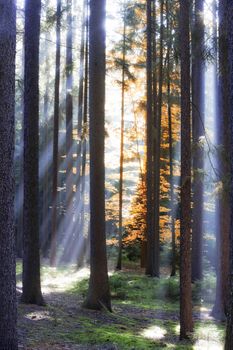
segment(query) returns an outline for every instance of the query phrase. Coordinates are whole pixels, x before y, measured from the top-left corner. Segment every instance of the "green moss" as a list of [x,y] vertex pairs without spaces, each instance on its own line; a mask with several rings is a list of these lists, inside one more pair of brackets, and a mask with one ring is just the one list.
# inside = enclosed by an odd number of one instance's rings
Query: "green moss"
[[[80,309],[80,305],[87,292],[88,286],[88,278],[70,284],[70,289],[64,292],[64,301],[59,301],[45,308],[49,316],[43,323],[39,319],[33,319],[28,332],[29,343],[39,349],[40,344],[54,344],[55,338],[57,344],[75,343],[90,346],[96,344],[100,346],[107,344],[115,346],[120,350],[168,349],[187,350],[202,348],[204,349],[211,348],[211,344],[219,345],[220,350],[224,335],[224,325],[216,323],[210,320],[195,323],[195,329],[191,342],[179,342],[179,278],[150,278],[144,275],[130,272],[118,272],[110,276],[110,286],[112,295],[113,313],[88,311],[84,309]],[[73,269],[59,270],[54,270],[47,267],[42,269],[44,277],[48,276],[63,276],[72,273]],[[208,281],[204,281],[202,287],[207,286],[212,290],[214,285],[213,281],[210,277]],[[27,313],[25,305],[19,305],[19,315],[23,318],[23,309]],[[209,313],[208,304],[202,304],[203,312]],[[199,311],[199,297],[193,310]],[[75,306],[70,306],[69,300],[73,301]],[[194,285],[194,289],[199,287]],[[27,327],[28,321],[24,325]]]
[[144,350],[149,349],[160,349],[162,344],[163,347],[167,345],[157,342],[157,344],[153,341],[148,340],[141,336],[137,334],[129,327],[127,328],[126,326],[117,324],[111,325],[99,325],[95,323],[88,320],[82,319],[83,330],[67,334],[65,338],[75,343],[79,343],[92,345],[97,344],[112,344],[123,350],[126,349]]

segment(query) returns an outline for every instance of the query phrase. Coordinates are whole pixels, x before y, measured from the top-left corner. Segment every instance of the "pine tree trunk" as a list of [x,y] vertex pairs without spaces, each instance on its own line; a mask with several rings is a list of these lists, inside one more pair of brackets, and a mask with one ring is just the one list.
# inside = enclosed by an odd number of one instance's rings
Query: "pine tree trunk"
[[[159,54],[159,66],[158,89],[158,97],[157,95],[158,102],[157,107],[155,104],[154,108],[157,108],[156,118],[155,123],[156,137],[155,141],[154,158],[154,200],[155,234],[155,260],[156,276],[159,277],[160,252],[160,173],[161,165],[160,161],[161,149],[161,130],[162,108],[163,98],[162,94],[163,82],[163,49],[164,27],[163,20],[164,2],[165,1],[161,0],[160,5],[160,38],[159,43],[160,41]],[[153,34],[156,35],[156,33]]]
[[156,257],[155,236],[155,231],[154,208],[154,175],[153,168],[154,170],[153,151],[153,130],[154,126],[153,113],[153,76],[152,67],[153,69],[152,60],[152,0],[147,0],[147,104],[146,137],[146,144],[147,148],[146,152],[146,190],[147,206],[146,220],[147,240],[147,251],[146,274],[153,277],[159,275],[158,266],[156,266]]
[[217,144],[223,146],[224,152],[219,152],[218,167],[218,172],[223,185],[222,192],[218,196],[216,203],[217,222],[216,243],[217,257],[216,270],[217,274],[216,293],[215,303],[211,314],[217,319],[222,320],[226,318],[228,310],[229,292],[229,265],[230,243],[229,239],[230,235],[230,224],[231,216],[229,188],[230,166],[229,150],[230,148],[230,130],[229,126],[230,122],[229,117],[230,104],[229,95],[229,68],[227,64],[228,60],[227,21],[227,12],[226,1],[224,0],[219,7],[219,70],[220,74],[217,74],[219,78],[218,89],[218,100],[216,101],[217,109],[216,115],[218,116],[217,123]]
[[[122,247],[123,225],[123,182],[124,160],[124,130],[125,108],[125,70],[126,48],[126,20],[125,15],[124,13],[124,19],[123,40],[123,44],[122,67],[122,78],[121,85],[122,83],[121,98],[121,126],[120,149],[120,168],[119,191],[119,240],[118,245],[119,243],[118,252],[118,258],[117,262],[116,269],[121,270],[122,266],[122,251],[123,245]],[[126,9],[123,10],[126,11]]]
[[39,232],[39,140],[39,88],[38,84],[39,74],[39,48],[40,22],[41,0],[27,0],[25,8],[25,61],[24,84],[24,239],[23,248],[24,252],[23,257],[23,289],[22,302],[42,305],[44,303],[41,291],[40,274]]
[[91,241],[90,268],[90,275],[89,288],[87,298],[84,304],[87,308],[94,309],[99,309],[106,308],[111,310],[110,292],[109,289],[107,263],[106,244],[105,221],[105,181],[104,158],[104,146],[105,130],[104,126],[105,114],[105,30],[103,23],[106,17],[106,0],[90,0],[90,6],[89,53],[90,60],[89,62],[89,102],[90,124],[90,237]]
[[[225,346],[225,350],[233,350],[233,213],[232,215],[233,207],[233,2],[229,0],[225,0],[222,4],[223,8],[223,17],[227,16],[227,25],[226,31],[227,35],[227,47],[224,48],[228,50],[228,59],[225,63],[228,67],[228,75],[229,83],[225,88],[226,90],[227,86],[229,92],[225,91],[228,94],[225,96],[223,95],[223,101],[224,98],[229,98],[229,122],[228,126],[230,129],[230,140],[229,144],[230,160],[230,205],[231,212],[230,233],[230,257],[229,276],[230,294],[228,308],[227,322],[226,333]],[[224,94],[224,88],[223,90],[223,94]],[[226,20],[224,17],[223,20]]]
[[203,178],[200,173],[203,169],[204,165],[204,151],[200,141],[204,134],[204,60],[203,56],[204,48],[204,28],[203,15],[204,5],[203,0],[196,0],[195,2],[193,35],[192,46],[192,58],[193,56],[192,65],[192,121],[193,151],[193,211],[192,234],[192,281],[202,280],[202,261],[203,239],[203,193],[204,189],[203,186]]
[[189,22],[190,0],[180,0],[180,32],[181,76],[181,225],[180,248],[180,330],[180,338],[183,339],[189,337],[189,333],[193,331],[192,309],[191,288],[191,140],[190,95],[190,53],[189,30]]
[[[87,133],[88,115],[88,68],[89,64],[88,59],[88,39],[89,23],[88,18],[89,17],[85,16],[85,25],[86,31],[84,43],[85,47],[84,58],[84,75],[83,98],[83,102],[82,131],[83,135],[81,141],[81,153],[82,157],[80,166],[81,170],[80,177],[80,200],[81,204],[80,225],[80,234],[79,238],[81,242],[80,254],[78,256],[77,267],[82,267],[84,263],[84,259],[87,252],[87,246],[88,238],[85,234],[85,214],[86,206],[85,202],[86,180],[86,172],[87,150],[87,138],[86,131]],[[86,9],[85,13],[88,14],[88,6],[86,2]]]
[[0,101],[0,194],[0,243],[0,298],[1,302],[0,313],[0,349],[9,350],[17,350],[17,322],[16,289],[15,262],[15,238],[14,215],[14,116],[15,94],[15,61],[16,39],[16,15],[15,2],[11,0],[6,1],[0,0]]
[[171,276],[176,276],[176,247],[175,226],[175,215],[174,210],[175,206],[174,201],[174,190],[173,167],[173,148],[172,121],[171,98],[171,79],[170,75],[171,65],[170,59],[171,51],[171,27],[169,15],[169,1],[167,0],[166,3],[166,11],[167,33],[168,38],[167,47],[167,104],[168,122],[169,144],[169,156],[170,178],[170,190],[171,212],[171,226],[172,246],[171,269]]
[[58,167],[59,145],[59,123],[60,95],[59,97],[60,89],[60,53],[61,19],[61,1],[57,0],[57,6],[56,15],[57,19],[56,28],[56,60],[55,75],[54,98],[54,113],[53,148],[53,173],[52,196],[52,222],[51,241],[50,266],[56,266],[56,254],[57,232],[58,227],[57,222],[57,198],[58,176]]
[[69,223],[72,213],[73,187],[73,133],[73,99],[72,95],[73,83],[73,60],[72,47],[73,43],[72,26],[72,0],[67,0],[67,27],[66,50],[66,215]]

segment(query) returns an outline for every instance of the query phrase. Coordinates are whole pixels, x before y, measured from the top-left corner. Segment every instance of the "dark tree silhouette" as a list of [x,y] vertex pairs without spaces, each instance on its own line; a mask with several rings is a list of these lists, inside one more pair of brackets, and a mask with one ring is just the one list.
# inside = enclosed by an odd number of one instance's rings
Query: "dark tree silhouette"
[[181,224],[180,247],[180,327],[180,339],[187,338],[193,329],[192,310],[191,287],[191,135],[190,104],[190,55],[189,26],[190,0],[180,0],[180,44],[181,66]]
[[233,2],[229,0],[225,0],[222,5],[225,5],[224,15],[227,16],[227,38],[228,46],[227,44],[228,56],[228,61],[224,63],[228,65],[229,83],[229,112],[229,125],[231,133],[230,136],[230,160],[231,182],[230,196],[231,212],[230,237],[230,271],[229,275],[230,283],[230,296],[228,312],[227,318],[226,339],[225,346],[225,350],[233,350],[233,213],[232,215],[233,209]]
[[44,303],[41,291],[40,272],[39,232],[39,139],[39,88],[38,84],[39,76],[39,47],[40,25],[41,0],[27,0],[25,4],[25,58],[24,81],[24,226],[23,249],[23,287],[22,302],[43,305]]
[[124,136],[125,114],[125,71],[126,49],[126,22],[125,13],[126,9],[124,7],[124,15],[123,22],[124,20],[123,29],[123,36],[122,59],[122,69],[121,92],[121,126],[120,149],[120,166],[119,189],[119,239],[118,256],[116,268],[120,270],[121,270],[122,266],[122,250],[123,246],[122,242],[123,234],[123,189],[124,161]]
[[56,252],[57,230],[57,195],[58,177],[58,173],[59,141],[59,121],[60,87],[60,47],[61,25],[61,1],[57,0],[57,6],[56,15],[57,19],[56,24],[56,60],[55,75],[54,98],[54,113],[53,146],[53,173],[52,196],[52,220],[51,241],[50,266],[56,266]]
[[194,23],[192,37],[192,58],[193,56],[192,65],[192,119],[193,153],[193,201],[193,211],[192,234],[192,281],[194,281],[202,279],[202,265],[203,219],[203,180],[200,172],[203,170],[204,162],[203,148],[200,144],[200,138],[204,136],[204,57],[204,27],[203,10],[204,4],[203,0],[196,0],[194,8]]
[[157,263],[158,254],[156,254],[155,226],[154,209],[154,173],[153,144],[153,130],[154,126],[153,105],[153,72],[152,55],[153,49],[152,44],[153,40],[152,27],[153,27],[152,20],[152,0],[147,0],[147,68],[147,99],[146,136],[146,144],[147,148],[146,159],[146,194],[147,202],[146,209],[147,207],[146,219],[147,241],[147,253],[146,270],[146,274],[150,276],[159,276],[159,267]]
[[216,212],[217,216],[216,221],[217,225],[216,230],[216,247],[217,251],[216,268],[217,277],[215,302],[212,313],[215,318],[221,320],[225,320],[228,311],[229,291],[229,285],[228,280],[229,270],[230,222],[231,218],[230,197],[229,185],[230,171],[230,159],[228,149],[230,149],[229,107],[229,68],[226,62],[228,62],[228,49],[227,26],[227,4],[225,0],[219,4],[219,47],[219,75],[216,71],[218,78],[218,92],[216,104],[218,117],[217,124],[217,144],[223,146],[223,151],[219,151],[218,168],[218,172],[223,185],[222,190],[217,199],[216,204]]
[[0,296],[1,300],[0,315],[0,349],[9,350],[17,350],[17,332],[16,328],[17,320],[16,304],[15,249],[14,214],[14,124],[15,90],[15,60],[16,38],[16,15],[15,2],[12,0],[7,1],[1,0],[0,5],[1,10],[0,13],[0,194],[0,243]]
[[104,146],[105,130],[104,128],[105,110],[105,39],[106,35],[104,27],[106,0],[90,0],[90,7],[89,46],[89,102],[90,124],[90,242],[91,249],[90,258],[90,267],[91,271],[87,298],[84,304],[85,308],[98,309],[106,308],[111,310],[110,293],[109,289],[107,265],[105,223],[105,184],[104,155]]

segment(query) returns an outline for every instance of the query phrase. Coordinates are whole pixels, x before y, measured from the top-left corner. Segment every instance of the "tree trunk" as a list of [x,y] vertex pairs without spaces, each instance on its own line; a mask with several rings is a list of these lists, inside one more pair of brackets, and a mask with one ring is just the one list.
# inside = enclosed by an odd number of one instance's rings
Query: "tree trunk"
[[146,152],[146,185],[147,211],[146,215],[147,245],[147,255],[146,270],[146,274],[153,277],[155,276],[159,276],[158,266],[156,264],[155,230],[154,209],[154,185],[153,170],[154,166],[153,155],[153,131],[154,126],[153,119],[153,101],[152,60],[152,0],[147,0],[147,102],[146,137],[146,144],[147,148]]
[[172,122],[171,99],[171,84],[170,80],[171,80],[170,74],[171,66],[170,58],[171,50],[171,27],[169,15],[169,1],[167,0],[166,3],[166,15],[168,43],[167,44],[167,105],[168,121],[169,143],[169,156],[170,178],[170,190],[171,212],[171,226],[172,246],[171,269],[171,276],[176,276],[176,247],[175,226],[175,217],[174,206],[175,208],[174,199],[174,191],[173,168],[173,147]]
[[180,0],[180,32],[181,76],[181,225],[180,248],[180,330],[180,339],[189,338],[189,333],[193,331],[192,309],[191,288],[191,129],[190,106],[190,53],[189,30],[189,22],[190,0]]
[[126,22],[125,13],[126,9],[124,7],[124,17],[123,22],[124,20],[123,29],[123,44],[122,67],[122,80],[121,85],[122,83],[121,98],[121,126],[120,149],[120,168],[119,191],[119,237],[118,258],[117,262],[116,269],[121,270],[122,266],[122,247],[123,225],[123,217],[122,213],[123,209],[123,182],[124,160],[124,128],[125,106],[125,71],[126,49]]
[[[230,208],[231,212],[230,217],[230,248],[229,271],[229,280],[230,292],[228,305],[227,325],[226,329],[225,350],[233,350],[233,216],[232,212],[233,208],[233,5],[232,1],[226,0],[221,3],[220,9],[220,18],[223,22],[223,26],[219,28],[225,30],[225,33],[220,32],[220,34],[226,35],[226,40],[225,53],[227,50],[227,61],[224,62],[226,71],[228,72],[228,81],[225,81],[225,87],[223,84],[222,94],[223,92],[222,103],[227,99],[229,104],[226,105],[229,107],[228,122],[228,128],[230,128],[230,132],[229,147],[226,152],[230,151]],[[220,61],[220,68],[222,64],[223,66],[223,61]],[[225,22],[225,28],[224,27]]]
[[204,51],[204,28],[203,15],[204,5],[203,0],[195,0],[194,21],[194,25],[192,39],[192,58],[193,56],[192,65],[192,126],[193,148],[193,211],[192,234],[192,281],[194,282],[202,279],[202,261],[203,239],[203,190],[204,192],[203,183],[203,179],[200,173],[204,167],[204,151],[202,145],[200,144],[200,140],[204,135],[204,61],[203,57]]
[[11,0],[6,1],[0,0],[0,101],[0,194],[0,243],[0,298],[1,302],[0,313],[0,348],[6,350],[17,350],[17,317],[16,294],[15,257],[15,239],[14,216],[14,117],[15,95],[15,61],[16,39],[16,15],[15,2]]
[[[160,170],[161,166],[160,162],[161,148],[161,129],[162,109],[163,95],[162,97],[163,79],[163,49],[164,27],[163,20],[164,2],[165,1],[161,0],[160,5],[160,33],[159,64],[159,69],[158,90],[158,94],[157,98],[159,103],[154,105],[154,109],[158,108],[155,119],[155,125],[156,137],[154,141],[155,142],[154,155],[154,203],[155,235],[155,259],[156,276],[159,277],[160,252]],[[156,16],[156,10],[155,13]],[[153,34],[156,35],[156,33]]]
[[105,10],[106,4],[106,0],[90,0],[90,7],[89,52],[90,61],[89,62],[89,101],[90,123],[90,237],[91,241],[90,268],[90,275],[89,288],[87,298],[84,304],[87,308],[94,309],[99,309],[106,308],[111,310],[111,306],[107,266],[106,244],[105,221],[105,181],[104,158],[104,148],[105,130],[104,126],[105,116],[105,37],[106,37],[104,25],[106,14]]
[[24,82],[24,217],[23,270],[23,287],[22,302],[43,305],[44,303],[41,291],[40,274],[39,230],[39,138],[39,88],[38,84],[39,74],[39,45],[41,0],[27,0],[25,8],[25,59]]
[[229,126],[230,122],[229,117],[230,106],[229,85],[229,68],[227,64],[228,60],[227,19],[227,12],[226,1],[224,0],[219,7],[219,65],[218,100],[216,101],[217,109],[216,115],[218,116],[217,123],[217,144],[223,146],[223,151],[219,154],[218,165],[218,171],[223,185],[222,188],[222,193],[219,194],[216,203],[217,223],[216,241],[217,259],[216,270],[217,274],[216,293],[215,303],[211,314],[217,319],[224,320],[227,316],[229,296],[229,257],[230,251],[229,246],[231,212],[230,205],[230,186],[229,182],[230,174],[230,159],[228,150],[230,149],[230,130]]
[[72,136],[73,128],[73,99],[72,95],[73,83],[73,62],[72,47],[73,43],[72,26],[72,0],[67,0],[67,26],[66,49],[66,216],[69,223],[72,213],[73,187],[73,134]]
[[80,199],[81,203],[80,226],[80,236],[81,244],[80,253],[78,256],[77,266],[82,268],[85,256],[87,252],[87,246],[88,238],[85,234],[85,212],[86,208],[85,203],[86,179],[86,171],[87,141],[87,137],[86,132],[87,134],[88,114],[88,64],[89,66],[88,57],[88,39],[89,23],[87,14],[88,12],[88,3],[83,3],[86,5],[86,9],[85,14],[86,12],[85,20],[86,36],[84,42],[85,47],[84,58],[84,63],[85,69],[84,76],[83,101],[82,129],[81,150],[80,155],[82,155],[82,158],[80,166],[81,171],[80,176]]
[[61,1],[57,0],[57,6],[56,15],[57,19],[56,28],[56,60],[55,75],[54,98],[54,122],[53,145],[53,173],[52,196],[52,222],[51,241],[50,266],[56,266],[56,252],[57,230],[57,197],[58,175],[58,170],[59,170],[58,166],[59,146],[59,112],[60,98],[59,94],[60,90],[60,47],[61,25]]

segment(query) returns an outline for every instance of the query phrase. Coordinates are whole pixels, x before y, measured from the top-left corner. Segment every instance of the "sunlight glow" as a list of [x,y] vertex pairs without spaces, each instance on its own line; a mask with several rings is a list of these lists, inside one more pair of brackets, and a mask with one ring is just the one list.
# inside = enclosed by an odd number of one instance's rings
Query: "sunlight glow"
[[221,343],[208,340],[200,340],[196,342],[193,348],[195,350],[222,350],[223,348],[222,344]]
[[79,271],[75,270],[75,265],[71,268],[66,270],[65,274],[64,271],[59,273],[59,269],[46,267],[46,272],[43,276],[42,281],[42,286],[43,294],[48,294],[56,292],[63,292],[68,290],[71,289],[74,284],[83,279],[89,277],[89,269],[87,268],[80,269]]
[[154,340],[158,340],[163,339],[167,332],[164,328],[157,326],[151,326],[141,332],[141,335],[146,338],[149,339]]
[[52,320],[52,318],[49,313],[49,311],[43,311],[45,310],[41,311],[37,310],[33,312],[31,312],[25,315],[25,319],[26,318],[30,320],[38,321],[39,320],[43,320],[47,319],[48,320]]

